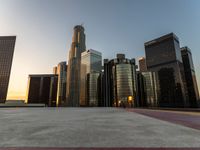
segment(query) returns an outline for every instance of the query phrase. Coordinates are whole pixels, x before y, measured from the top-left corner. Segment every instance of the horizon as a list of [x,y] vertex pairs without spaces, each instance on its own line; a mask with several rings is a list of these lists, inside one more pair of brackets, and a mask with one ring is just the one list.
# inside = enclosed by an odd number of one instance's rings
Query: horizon
[[127,58],[136,58],[145,57],[144,43],[152,40],[172,32],[178,36],[180,43],[180,47],[188,46],[191,50],[195,67],[196,76],[198,83],[198,90],[200,87],[200,63],[198,59],[200,55],[199,48],[200,30],[198,27],[200,26],[198,5],[200,1],[196,0],[177,0],[161,1],[157,0],[150,2],[147,0],[137,0],[133,1],[129,0],[113,0],[107,1],[87,0],[83,1],[79,0],[62,0],[58,1],[54,0],[49,0],[46,6],[47,0],[37,0],[33,1],[27,0],[0,0],[1,4],[0,9],[1,24],[0,32],[1,36],[12,35],[17,35],[12,68],[7,99],[25,99],[27,83],[29,74],[46,74],[53,73],[53,67],[62,61],[68,62],[68,54],[72,39],[73,27],[78,24],[84,23],[86,38],[86,49],[93,49],[102,53],[102,59],[106,58],[110,59],[115,58],[117,53],[124,53]]

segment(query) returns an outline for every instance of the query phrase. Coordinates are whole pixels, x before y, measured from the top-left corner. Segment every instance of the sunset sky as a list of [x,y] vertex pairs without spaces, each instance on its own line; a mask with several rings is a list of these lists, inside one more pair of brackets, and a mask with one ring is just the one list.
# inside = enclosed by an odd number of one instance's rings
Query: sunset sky
[[117,53],[125,53],[128,58],[138,58],[144,55],[144,42],[154,39],[168,33],[173,32],[179,37],[181,46],[188,46],[192,51],[198,83],[200,89],[200,8],[200,0],[0,0],[0,36],[13,35],[17,36],[10,81],[8,95],[7,99],[24,99],[26,93],[28,74],[52,73],[52,68],[62,61],[67,61],[68,53],[72,39],[73,27],[78,24],[84,24],[86,36],[86,43],[87,49],[91,48],[102,52],[104,58],[114,58]]

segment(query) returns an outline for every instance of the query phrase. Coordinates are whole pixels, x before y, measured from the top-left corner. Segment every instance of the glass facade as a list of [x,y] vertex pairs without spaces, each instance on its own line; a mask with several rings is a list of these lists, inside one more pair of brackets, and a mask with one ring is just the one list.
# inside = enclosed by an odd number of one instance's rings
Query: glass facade
[[136,72],[135,59],[126,59],[124,54],[118,54],[116,59],[115,59],[108,61],[104,61],[104,77],[103,79],[105,83],[105,87],[106,91],[104,91],[104,104],[108,104],[105,106],[111,106],[109,105],[116,106],[131,106],[136,105],[137,101],[136,95],[137,87],[136,85],[137,81],[136,76]]
[[3,102],[5,102],[7,95],[8,88],[10,75],[12,63],[14,50],[15,46],[16,36],[0,36],[0,103]]
[[154,107],[158,106],[158,102],[157,99],[158,101],[157,92],[158,92],[157,89],[157,84],[155,72],[143,72],[141,73],[143,78],[144,91],[144,95],[147,108],[148,107]]
[[188,95],[188,99],[189,101],[190,107],[200,107],[199,104],[200,104],[199,99],[199,95],[197,83],[196,78],[195,71],[193,63],[191,50],[187,47],[183,47],[182,49],[181,47],[181,52],[183,61],[185,77],[186,81]]
[[80,98],[80,104],[81,106],[85,106],[89,105],[89,100],[87,96],[87,87],[88,89],[86,82],[87,84],[87,75],[88,73],[97,72],[101,73],[102,63],[102,54],[100,52],[90,49],[86,51],[84,51],[81,55],[81,81]]
[[186,89],[184,72],[179,43],[179,41],[175,34],[171,33],[169,34],[164,36],[146,43],[145,44],[146,62],[148,71],[150,71],[155,72],[158,79],[159,83],[158,87],[160,91],[158,96],[159,100],[159,105],[165,107],[186,107],[188,106]]
[[87,92],[88,106],[93,106],[97,107],[99,103],[99,99],[100,93],[98,80],[100,76],[100,73],[96,72],[91,72],[93,73],[88,73],[87,76]]
[[66,62],[63,62],[59,63],[57,67],[54,67],[57,69],[54,69],[53,73],[58,75],[58,85],[57,94],[57,98],[56,105],[59,106],[64,106],[66,103],[66,85],[67,71],[67,67]]
[[132,69],[130,64],[118,64],[115,66],[113,66],[113,74],[114,74],[113,78],[115,82],[113,82],[114,97],[115,101],[117,100],[122,102],[123,101],[127,101],[127,97],[129,96],[133,96],[133,82],[132,73]]

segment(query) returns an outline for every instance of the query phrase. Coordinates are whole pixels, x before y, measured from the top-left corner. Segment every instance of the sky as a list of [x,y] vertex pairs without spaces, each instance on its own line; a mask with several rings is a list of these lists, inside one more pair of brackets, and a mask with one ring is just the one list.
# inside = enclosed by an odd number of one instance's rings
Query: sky
[[7,99],[25,99],[28,79],[28,74],[52,73],[53,67],[62,61],[67,61],[69,51],[72,39],[73,27],[79,24],[83,24],[85,28],[87,50],[91,48],[102,52],[103,58],[114,58],[118,52],[126,54],[127,58],[138,58],[145,55],[144,47],[144,43],[168,33],[173,32],[179,37],[181,46],[188,46],[192,51],[193,57],[198,83],[200,89],[200,18],[200,0],[0,0],[0,36],[11,35],[16,35],[17,37],[13,61]]

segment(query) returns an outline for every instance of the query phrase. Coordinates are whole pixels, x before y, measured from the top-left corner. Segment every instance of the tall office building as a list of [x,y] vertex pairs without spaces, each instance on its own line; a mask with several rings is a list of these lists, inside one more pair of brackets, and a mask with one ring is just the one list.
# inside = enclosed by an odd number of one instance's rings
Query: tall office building
[[99,84],[100,72],[97,72],[93,71],[87,74],[87,76],[86,83],[87,81],[86,88],[87,100],[88,106],[95,106],[95,107],[99,106],[100,97],[101,91],[100,87],[101,85]]
[[181,48],[181,51],[183,63],[185,76],[187,88],[189,104],[190,104],[190,107],[199,107],[200,102],[199,101],[199,95],[197,83],[196,79],[195,70],[193,63],[192,55],[191,51],[188,47],[185,47]]
[[67,67],[66,62],[60,62],[57,67],[54,67],[53,72],[53,73],[58,75],[58,81],[57,96],[56,105],[59,106],[64,106],[66,102],[66,85],[67,71]]
[[129,105],[137,105],[137,100],[136,96],[137,88],[136,82],[137,84],[136,73],[136,68],[135,59],[127,59],[124,54],[117,54],[117,58],[110,60],[104,60],[104,76],[103,74],[104,86],[103,88],[104,92],[103,101],[103,105],[108,107],[112,106]]
[[57,75],[51,74],[40,74],[36,75],[29,75],[28,82],[27,95],[26,102],[29,103],[38,103],[45,104],[48,106],[56,106],[57,89],[58,77]]
[[[94,72],[96,72],[100,73],[102,69],[102,54],[100,52],[90,49],[89,50],[82,52],[81,57],[81,81],[80,98],[80,104],[81,106],[85,106],[89,105],[89,97],[87,97],[87,85],[91,85],[90,84],[86,84],[87,82],[87,74]],[[91,74],[91,78],[93,75],[94,74]]]
[[16,36],[0,36],[0,103],[5,102],[6,100],[8,88],[10,76],[11,69],[13,57],[14,50],[15,46]]
[[138,89],[139,105],[141,107],[157,107],[158,105],[158,96],[157,81],[155,72],[139,72],[137,73],[138,77]]
[[71,48],[69,52],[69,56],[67,74],[67,86],[66,90],[67,100],[67,105],[69,106],[76,107],[80,106],[79,102],[80,98],[80,78],[81,60],[81,53],[86,50],[85,39],[84,29],[83,26],[79,25],[78,25],[74,27],[74,32],[72,40]]
[[187,94],[186,90],[183,65],[180,48],[179,41],[178,37],[175,34],[171,33],[161,37],[145,43],[146,61],[148,71],[151,71],[156,72],[159,82],[159,88],[160,92],[159,99],[159,105],[162,107],[186,107],[188,106],[187,99]]
[[139,57],[139,68],[141,72],[146,72],[147,70],[146,60],[145,57],[141,57],[140,59]]

